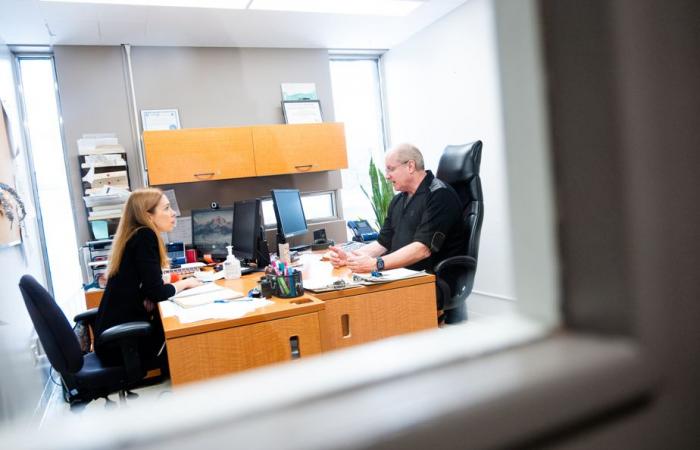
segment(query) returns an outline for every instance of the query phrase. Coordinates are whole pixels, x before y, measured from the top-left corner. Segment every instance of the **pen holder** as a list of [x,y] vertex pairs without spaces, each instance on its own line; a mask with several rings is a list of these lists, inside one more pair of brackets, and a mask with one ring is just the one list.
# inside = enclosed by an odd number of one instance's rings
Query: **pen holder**
[[302,275],[300,271],[296,271],[292,274],[288,275],[268,275],[275,281],[273,281],[275,296],[282,298],[291,298],[303,295],[304,290],[303,288]]

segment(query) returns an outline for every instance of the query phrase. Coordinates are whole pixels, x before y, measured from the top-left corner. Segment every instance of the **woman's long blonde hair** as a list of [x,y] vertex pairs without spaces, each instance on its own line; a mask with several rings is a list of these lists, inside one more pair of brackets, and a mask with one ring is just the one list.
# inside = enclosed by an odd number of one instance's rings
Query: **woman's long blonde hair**
[[163,195],[162,190],[155,188],[144,188],[133,191],[130,195],[125,206],[113,242],[107,276],[109,278],[117,274],[120,266],[127,243],[140,228],[149,228],[157,235],[159,250],[161,267],[165,267],[168,263],[165,247],[160,233],[155,226],[149,215],[154,212]]

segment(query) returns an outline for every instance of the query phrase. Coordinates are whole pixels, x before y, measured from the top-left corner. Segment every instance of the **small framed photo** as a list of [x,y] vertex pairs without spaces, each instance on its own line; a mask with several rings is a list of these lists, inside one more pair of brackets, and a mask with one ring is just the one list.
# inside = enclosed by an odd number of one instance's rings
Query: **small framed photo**
[[287,124],[323,123],[320,102],[317,100],[301,100],[299,101],[283,101],[282,106],[284,117]]
[[143,131],[160,130],[171,130],[180,129],[180,123],[178,111],[177,109],[164,109],[162,110],[141,110]]

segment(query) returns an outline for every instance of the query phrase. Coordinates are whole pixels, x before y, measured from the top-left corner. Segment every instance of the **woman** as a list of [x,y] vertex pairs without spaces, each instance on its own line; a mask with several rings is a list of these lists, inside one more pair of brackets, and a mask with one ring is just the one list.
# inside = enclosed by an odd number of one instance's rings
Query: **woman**
[[201,283],[194,277],[172,283],[163,283],[162,268],[168,266],[168,261],[160,233],[172,231],[175,225],[175,213],[170,207],[169,201],[160,189],[147,188],[133,191],[126,204],[113,243],[107,274],[108,281],[99,307],[95,327],[95,333],[98,337],[95,351],[102,363],[106,365],[122,365],[123,361],[120,348],[109,345],[99,345],[99,334],[113,326],[134,321],[149,321],[152,326],[152,333],[139,343],[139,352],[143,366],[149,368],[160,366],[167,370],[166,359],[162,351],[164,336],[161,322],[154,304],[165,300],[182,290],[197,286]]

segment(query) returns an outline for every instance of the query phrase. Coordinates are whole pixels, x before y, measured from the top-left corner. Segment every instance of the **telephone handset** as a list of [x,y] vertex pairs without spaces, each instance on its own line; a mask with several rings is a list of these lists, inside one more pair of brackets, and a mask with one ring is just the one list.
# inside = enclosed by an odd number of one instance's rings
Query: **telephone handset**
[[354,235],[353,240],[361,242],[366,242],[378,239],[378,234],[370,225],[366,220],[357,220],[355,221],[348,221],[347,225],[352,231]]
[[313,232],[314,241],[312,245],[312,250],[316,251],[317,250],[324,250],[328,248],[332,245],[334,245],[334,241],[328,239],[324,228]]

